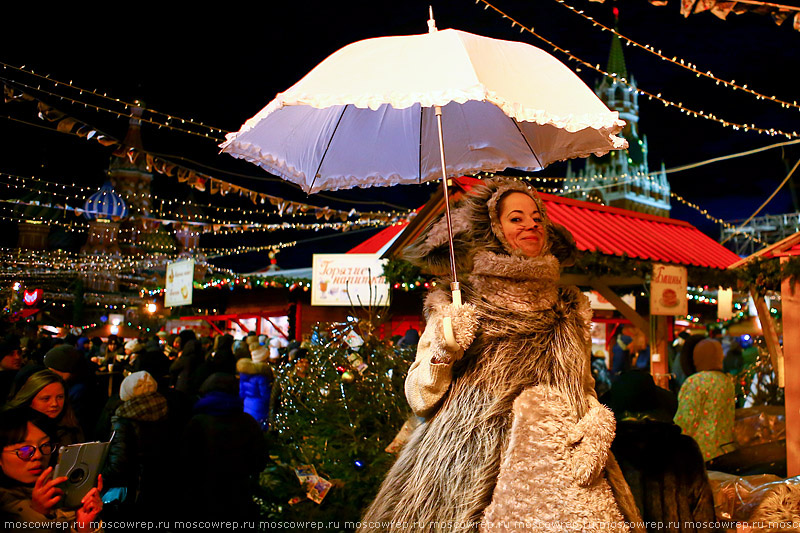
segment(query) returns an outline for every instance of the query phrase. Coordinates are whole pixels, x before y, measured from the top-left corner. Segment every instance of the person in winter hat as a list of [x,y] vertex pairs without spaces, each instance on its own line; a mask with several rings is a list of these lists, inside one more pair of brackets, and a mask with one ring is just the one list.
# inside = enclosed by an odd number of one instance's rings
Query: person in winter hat
[[173,439],[168,417],[168,406],[166,398],[157,391],[157,382],[147,371],[139,371],[128,375],[121,383],[119,395],[121,402],[111,419],[112,436],[107,457],[102,473],[107,486],[123,488],[126,495],[118,505],[116,519],[131,517],[165,518],[170,508],[172,479],[175,473],[175,459],[166,451],[175,449],[176,444]]
[[[540,197],[520,181],[486,180],[453,209],[453,244],[465,305],[454,307],[448,286],[449,249],[446,223],[441,219],[428,227],[407,253],[408,260],[442,277],[424,301],[426,324],[405,384],[406,397],[415,415],[426,418],[406,443],[362,520],[362,530],[391,530],[394,524],[452,524],[456,531],[477,524],[488,531],[514,522],[542,528],[555,523],[582,523],[582,531],[630,531],[629,523],[641,520],[633,497],[609,451],[614,434],[614,415],[597,401],[587,350],[592,312],[587,299],[576,287],[558,287],[560,268],[573,262],[578,251],[568,230],[550,221]],[[457,347],[446,343],[442,318],[450,317]]]
[[267,360],[267,347],[260,347],[252,352],[253,359],[241,358],[236,363],[236,368],[239,375],[239,395],[243,402],[244,412],[250,415],[260,424],[262,428],[266,428],[269,418],[270,399],[274,380],[273,372]]
[[684,434],[691,436],[698,442],[706,463],[736,448],[733,430],[736,404],[735,387],[732,377],[723,371],[723,350],[719,340],[707,338],[700,341],[694,346],[692,353],[692,364],[697,371],[686,378],[679,392],[678,399],[678,410],[673,421],[682,428]]
[[612,409],[617,420],[617,428],[612,450],[630,486],[645,522],[654,525],[650,531],[662,530],[670,523],[669,531],[691,533],[714,530],[713,525],[705,529],[698,524],[712,524],[716,521],[713,495],[700,448],[692,438],[681,433],[681,428],[672,422],[679,401],[672,392],[657,386],[649,373],[635,369],[621,373],[609,392],[600,399]]
[[175,516],[190,516],[194,519],[217,519],[258,520],[258,510],[253,501],[253,492],[257,484],[257,477],[266,465],[267,454],[265,437],[253,417],[243,412],[236,375],[216,373],[208,377],[199,389],[201,396],[194,406],[193,415],[186,426],[177,458],[182,468],[180,479],[186,483],[179,491],[185,508]]

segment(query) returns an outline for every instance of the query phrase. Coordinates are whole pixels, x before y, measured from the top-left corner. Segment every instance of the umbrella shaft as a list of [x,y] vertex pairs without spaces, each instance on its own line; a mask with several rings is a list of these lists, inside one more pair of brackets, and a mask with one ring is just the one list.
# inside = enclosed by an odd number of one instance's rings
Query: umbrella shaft
[[443,136],[442,115],[442,111],[441,106],[435,106],[435,112],[437,120],[440,154],[442,173],[442,183],[444,204],[448,235],[448,239],[450,259],[451,279],[454,284],[458,283],[456,268],[452,229],[449,193],[447,179],[445,156]]

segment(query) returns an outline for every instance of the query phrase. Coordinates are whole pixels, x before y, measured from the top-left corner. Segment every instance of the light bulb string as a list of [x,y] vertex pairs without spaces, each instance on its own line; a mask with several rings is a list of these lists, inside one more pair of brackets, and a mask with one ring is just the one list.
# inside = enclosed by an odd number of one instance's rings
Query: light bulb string
[[727,120],[718,117],[712,113],[694,110],[685,106],[680,102],[676,103],[662,97],[660,93],[656,94],[632,85],[626,80],[613,73],[605,72],[598,63],[594,65],[574,55],[550,40],[536,33],[533,29],[526,26],[485,0],[475,0],[475,3],[483,3],[486,9],[490,8],[504,18],[511,21],[512,27],[519,26],[521,32],[527,32],[541,40],[556,50],[566,55],[570,59],[605,76],[618,81],[638,93],[647,97],[651,100],[656,100],[660,102],[666,107],[674,108],[690,116],[703,118],[731,128],[735,131],[741,130],[774,136],[780,135],[790,139],[800,138],[800,134],[795,131],[789,132],[774,128],[765,128],[759,127],[754,124],[745,124]]
[[553,0],[558,4],[579,15],[596,26],[600,27],[603,31],[607,31],[612,33],[627,43],[654,55],[660,59],[692,72],[698,77],[702,77],[713,80],[717,83],[744,92],[753,96],[760,100],[766,100],[781,104],[782,107],[792,107],[800,109],[800,105],[795,101],[791,102],[780,99],[774,96],[769,96],[749,88],[745,85],[739,85],[733,80],[728,81],[717,77],[712,74],[710,70],[706,71],[699,70],[696,65],[683,59],[678,59],[677,56],[671,58],[663,54],[661,50],[656,51],[654,47],[650,45],[644,45],[622,34],[615,29],[605,25],[593,18],[585,14],[583,11],[569,5],[563,0]]
[[[124,106],[126,108],[141,108],[144,112],[163,117],[168,121],[172,120],[207,129],[212,133],[216,132],[224,135],[230,132],[222,128],[211,126],[191,119],[187,119],[153,109],[142,107],[138,102],[129,102],[100,93],[95,90],[85,89],[72,84],[72,82],[67,83],[56,79],[49,75],[42,75],[24,67],[26,66],[19,67],[0,61],[0,65],[4,70],[8,69],[35,77],[43,81],[53,83],[55,87],[64,87],[76,91],[80,94],[89,94],[98,98]],[[131,118],[142,118],[136,117],[131,114],[120,113],[110,110],[110,112]],[[82,101],[74,100],[77,104],[85,104]],[[168,124],[162,124],[165,127],[172,127]],[[156,124],[162,123],[152,122]]]

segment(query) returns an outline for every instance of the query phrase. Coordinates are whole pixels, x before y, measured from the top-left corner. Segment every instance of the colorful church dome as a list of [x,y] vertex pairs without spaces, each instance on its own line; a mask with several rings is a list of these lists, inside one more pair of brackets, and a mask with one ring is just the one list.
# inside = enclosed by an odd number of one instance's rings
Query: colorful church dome
[[128,216],[128,208],[125,202],[115,191],[111,183],[108,180],[98,191],[87,199],[84,205],[84,216],[90,220],[116,220]]

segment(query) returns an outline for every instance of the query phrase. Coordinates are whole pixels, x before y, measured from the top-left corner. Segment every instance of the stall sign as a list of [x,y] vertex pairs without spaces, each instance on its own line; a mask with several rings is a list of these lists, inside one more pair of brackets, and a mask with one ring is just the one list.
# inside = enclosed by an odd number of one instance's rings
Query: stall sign
[[717,297],[718,317],[721,320],[729,320],[733,317],[732,294],[732,288],[723,289],[725,288],[719,288]]
[[166,272],[165,300],[164,307],[172,307],[192,304],[194,268],[195,260],[192,259],[173,262],[168,264]]
[[314,254],[312,276],[312,306],[388,306],[390,302],[390,288],[383,273],[383,268],[386,261],[381,259],[378,254]]
[[686,315],[688,311],[687,289],[688,283],[687,271],[685,267],[669,265],[653,264],[650,286],[650,310],[652,315],[666,315],[671,316]]
[[30,306],[34,306],[38,304],[42,300],[43,294],[42,289],[38,288],[32,291],[24,290],[23,295],[23,300],[26,305]]
[[[615,310],[615,306],[597,291],[585,291],[584,294],[589,299],[592,310]],[[635,297],[632,293],[621,297],[622,300],[632,308],[635,308]]]

